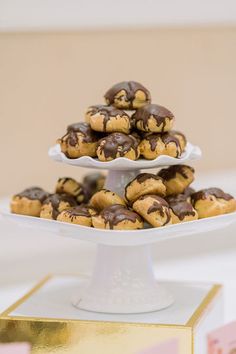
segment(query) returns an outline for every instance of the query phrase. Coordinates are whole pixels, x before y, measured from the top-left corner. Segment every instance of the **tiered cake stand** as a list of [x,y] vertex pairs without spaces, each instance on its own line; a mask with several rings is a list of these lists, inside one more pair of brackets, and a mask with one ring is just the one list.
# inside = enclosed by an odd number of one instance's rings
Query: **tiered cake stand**
[[[8,207],[2,210],[2,215],[12,221],[16,222],[22,226],[39,229],[66,237],[93,242],[97,244],[97,254],[93,272],[89,282],[84,284],[73,299],[73,305],[81,309],[98,312],[111,313],[138,313],[156,311],[170,306],[174,301],[173,297],[155,278],[153,268],[153,262],[151,258],[151,248],[152,244],[177,237],[210,231],[225,227],[236,221],[236,213],[229,214],[158,228],[149,228],[141,230],[125,231],[103,230],[27,216],[11,214]],[[163,156],[151,161],[145,160],[131,161],[124,158],[119,158],[110,162],[102,162],[89,157],[83,157],[76,159],[69,159],[61,153],[59,144],[49,150],[49,155],[53,160],[83,167],[108,170],[108,174],[105,187],[122,195],[126,184],[139,173],[141,169],[158,168],[175,164],[180,164],[200,158],[201,152],[199,148],[188,143],[185,153],[179,159]]]

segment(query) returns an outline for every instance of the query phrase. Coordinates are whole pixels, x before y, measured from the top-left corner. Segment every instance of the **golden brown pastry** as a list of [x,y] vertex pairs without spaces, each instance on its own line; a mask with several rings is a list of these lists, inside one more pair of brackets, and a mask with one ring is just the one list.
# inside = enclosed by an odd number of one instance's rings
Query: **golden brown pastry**
[[141,155],[146,159],[151,160],[156,158],[162,155],[167,155],[176,158],[180,157],[182,150],[180,145],[179,140],[172,135],[168,133],[164,133],[166,134],[147,134],[141,142],[139,146]]
[[96,215],[97,211],[93,208],[89,206],[85,205],[81,205],[61,211],[58,215],[57,218],[58,221],[66,222],[90,227],[92,226],[92,216]]
[[171,224],[172,222],[170,210],[168,203],[162,198],[156,195],[146,195],[142,196],[133,203],[133,209],[139,214],[150,224],[154,227],[159,227]]
[[120,157],[124,157],[131,160],[135,160],[139,158],[140,152],[139,147],[139,143],[136,138],[131,135],[126,135],[122,133],[113,133],[103,138],[98,142],[97,155],[99,160],[105,162],[110,161],[116,158]]
[[191,199],[193,207],[198,211],[199,218],[203,218],[215,216],[232,212],[236,210],[236,200],[230,194],[224,193],[221,189],[217,188],[207,188],[209,189],[204,189],[192,194]]
[[56,193],[61,194],[67,194],[72,196],[76,199],[78,203],[80,203],[84,202],[85,198],[83,187],[81,184],[74,179],[69,177],[62,177],[64,178],[59,178],[56,185]]
[[89,204],[97,210],[102,210],[107,207],[111,205],[117,204],[121,205],[126,206],[126,204],[123,198],[122,198],[117,194],[116,193],[106,189],[102,189],[93,195],[91,199]]
[[130,182],[125,188],[125,197],[127,201],[131,204],[141,196],[147,194],[156,194],[162,197],[166,195],[166,188],[161,177],[158,176],[150,173],[141,173]]
[[68,126],[66,134],[60,139],[57,140],[61,147],[61,150],[67,157],[72,159],[77,158],[84,156],[88,156],[95,157],[96,155],[96,151],[99,138],[97,134],[93,131],[88,123],[80,122],[81,123],[76,123]]
[[134,121],[135,127],[139,130],[146,132],[161,133],[170,131],[172,129],[174,122],[174,115],[169,110],[162,106],[155,104],[148,104],[143,107],[138,109],[132,116],[132,118]]
[[68,209],[77,205],[76,201],[73,197],[66,194],[53,194],[48,197],[48,198],[44,200],[41,210],[40,215],[41,218],[52,219],[56,220],[59,213],[64,210]]
[[165,185],[166,187],[166,194],[169,195],[174,195],[183,193],[186,188],[193,182],[194,178],[194,170],[192,167],[185,165],[174,165],[167,168],[163,169],[158,172],[158,176],[162,177]]
[[106,92],[105,96],[105,100],[107,105],[112,105],[117,108],[132,110],[137,109],[151,102],[151,98],[150,93],[144,86],[137,82],[133,81],[124,81],[126,82],[121,82],[113,86]]
[[171,132],[170,130],[170,134],[174,136],[177,140],[178,139],[181,149],[183,152],[185,149],[187,144],[187,140],[185,136],[182,132],[172,130]]
[[103,229],[126,230],[134,230],[143,228],[143,223],[142,218],[138,214],[122,205],[117,204],[109,206],[102,210],[102,212],[98,215],[92,216],[92,223],[95,228]]
[[130,133],[131,125],[131,120],[128,114],[123,111],[112,106],[99,105],[95,105],[89,107],[86,113],[86,120],[94,131],[111,133],[114,132],[119,132],[123,133],[128,134]]
[[198,219],[198,214],[196,210],[192,206],[191,202],[187,201],[187,199],[184,200],[184,194],[179,195],[167,197],[166,200],[169,204],[172,221],[172,224],[176,224],[178,223],[190,221]]
[[49,193],[43,190],[42,188],[38,187],[32,187],[24,190],[24,191],[13,196],[11,202],[10,206],[11,210],[12,213],[32,216],[39,217],[43,201],[49,196]]

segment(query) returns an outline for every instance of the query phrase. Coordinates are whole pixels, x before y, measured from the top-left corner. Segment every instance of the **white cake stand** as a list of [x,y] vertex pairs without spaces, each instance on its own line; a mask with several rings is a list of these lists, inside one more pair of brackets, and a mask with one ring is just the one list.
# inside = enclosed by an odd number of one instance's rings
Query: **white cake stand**
[[186,162],[195,160],[201,158],[201,152],[200,148],[189,143],[188,143],[185,151],[179,159],[175,158],[163,155],[164,156],[160,156],[154,160],[139,159],[135,161],[130,160],[126,158],[118,158],[114,160],[107,162],[102,162],[97,159],[86,156],[81,157],[76,159],[69,159],[61,152],[60,145],[58,144],[49,149],[49,155],[53,160],[75,166],[97,169],[104,170],[108,170],[108,175],[106,179],[106,183],[105,187],[117,193],[122,196],[124,193],[124,188],[130,180],[132,180],[138,173],[139,175],[141,169],[161,168],[161,167],[173,165],[178,164],[182,164]]
[[[97,254],[93,272],[90,281],[81,288],[73,299],[73,305],[81,309],[98,312],[111,313],[138,313],[156,311],[170,306],[175,300],[172,295],[155,280],[151,255],[151,248],[152,244],[165,240],[214,230],[225,227],[236,221],[236,213],[235,213],[158,228],[151,228],[142,230],[126,231],[103,230],[27,216],[11,214],[8,206],[1,209],[1,214],[7,219],[27,228],[35,228],[55,234],[80,240],[97,243]],[[61,153],[58,145],[49,150],[49,154],[54,160],[78,166],[109,170],[106,187],[122,195],[126,184],[142,169],[158,167],[182,163],[200,158],[201,152],[198,147],[188,144],[186,151],[182,157],[178,159],[162,156],[152,161],[143,160],[133,161],[122,158],[106,163],[87,157],[71,160]]]

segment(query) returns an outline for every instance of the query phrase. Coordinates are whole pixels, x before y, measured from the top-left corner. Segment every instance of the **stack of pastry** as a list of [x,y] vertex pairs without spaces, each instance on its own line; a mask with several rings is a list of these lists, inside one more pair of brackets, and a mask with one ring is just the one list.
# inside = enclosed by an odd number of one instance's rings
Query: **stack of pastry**
[[33,187],[25,189],[24,191],[13,196],[10,205],[12,213],[37,217],[73,223],[88,226],[92,226],[92,221],[91,216],[96,214],[98,212],[87,203],[95,193],[103,188],[105,180],[105,178],[102,174],[94,173],[84,177],[83,182],[81,183],[72,178],[68,177],[59,178],[56,184],[55,191],[54,193],[49,193],[38,187]]
[[172,130],[174,122],[174,115],[165,107],[151,103],[151,97],[150,93],[144,86],[137,82],[131,81],[119,83],[110,88],[105,94],[105,99],[106,105],[93,105],[88,108],[85,114],[85,122],[76,123],[68,126],[66,134],[58,140],[62,151],[67,157],[72,159],[84,156],[97,157],[100,161],[107,162],[119,157],[124,157],[132,160],[136,160],[141,156],[146,159],[152,160],[161,155],[166,155],[177,158],[180,157],[186,146],[186,138],[182,133]]
[[194,179],[194,169],[186,165],[175,165],[161,170],[157,174],[147,173],[141,173],[128,183],[124,192],[124,196],[120,196],[114,192],[104,188],[105,177],[100,174],[92,174],[85,177],[82,183],[70,178],[60,178],[57,183],[54,194],[50,194],[38,187],[29,188],[13,197],[11,203],[11,211],[15,213],[34,216],[103,229],[126,230],[134,230],[146,227],[159,227],[218,215],[232,212],[236,210],[236,201],[230,194],[224,193],[220,188],[209,188],[196,192],[190,186]]

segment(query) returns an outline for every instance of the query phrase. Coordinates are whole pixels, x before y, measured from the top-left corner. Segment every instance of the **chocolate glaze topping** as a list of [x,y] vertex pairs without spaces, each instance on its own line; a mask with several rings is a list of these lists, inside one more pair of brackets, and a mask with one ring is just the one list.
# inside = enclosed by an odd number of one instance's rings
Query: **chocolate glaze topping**
[[143,107],[139,108],[132,116],[133,120],[134,118],[137,126],[138,121],[142,120],[144,129],[148,129],[148,123],[149,119],[151,116],[156,120],[156,124],[159,128],[163,123],[162,130],[163,132],[166,125],[166,118],[173,119],[174,119],[174,116],[169,110],[162,106],[155,104],[148,104]]
[[[60,178],[59,178],[57,183],[58,183],[56,187],[56,193],[60,194],[64,194],[64,193],[71,195],[75,196],[73,197],[83,196],[83,189],[81,184],[74,179],[70,177],[62,177]],[[64,186],[68,181],[72,181],[72,182],[76,183],[76,188],[69,192],[65,192],[65,188]]]
[[175,203],[187,201],[187,199],[196,191],[193,188],[189,187],[187,187],[184,191],[183,193],[176,195],[171,195],[165,198],[169,204],[171,203]]
[[88,123],[82,122],[78,122],[80,123],[75,123],[68,126],[67,129],[67,134],[62,137],[61,139],[66,140],[66,142],[72,146],[76,146],[78,142],[78,134],[83,137],[83,141],[86,143],[92,143],[97,141],[98,139],[98,135],[93,131]]
[[209,189],[204,189],[192,194],[191,197],[192,204],[193,204],[194,206],[197,201],[202,199],[203,200],[208,198],[208,197],[213,195],[214,196],[217,198],[223,199],[227,201],[228,201],[234,198],[229,194],[222,192],[224,191],[218,188],[207,188]]
[[162,182],[162,178],[156,175],[149,173],[142,173],[138,175],[126,185],[125,189],[126,191],[128,187],[135,181],[139,182],[137,183],[142,183],[149,179],[161,180]]
[[131,135],[126,135],[122,133],[112,133],[98,142],[98,144],[100,144],[101,149],[104,153],[105,157],[107,158],[111,157],[111,158],[115,159],[117,153],[119,150],[120,156],[124,156],[126,153],[132,149],[134,149],[135,153],[136,153],[136,157],[138,157],[138,146],[139,144],[137,140]]
[[113,117],[120,116],[125,116],[129,121],[130,119],[130,118],[127,113],[126,113],[123,111],[112,106],[100,105],[96,105],[89,107],[87,113],[89,113],[91,116],[96,114],[98,113],[104,116],[103,126],[105,133],[106,131],[106,129],[108,121]]
[[185,216],[189,216],[190,215],[195,216],[196,213],[194,209],[193,208],[192,204],[186,201],[170,201],[170,199],[167,199],[169,203],[169,207],[171,208],[173,212],[181,221],[183,220]]
[[42,189],[43,188],[37,187],[31,187],[26,189],[20,193],[15,195],[15,197],[19,197],[22,198],[24,197],[31,200],[38,200],[42,203],[49,195],[50,194]]
[[105,224],[109,224],[110,229],[113,229],[115,225],[117,225],[121,222],[125,220],[128,220],[134,223],[135,223],[138,219],[141,223],[142,219],[138,214],[131,210],[121,205],[117,204],[114,205],[110,206],[109,206],[103,209],[103,210],[100,215],[104,219],[105,223]]
[[186,145],[187,141],[186,137],[183,133],[178,131],[173,130],[169,132],[171,134],[175,136],[179,136],[178,135],[182,137],[185,142]]
[[149,173],[143,173],[139,174],[136,178],[136,180],[140,183],[144,182],[149,179],[161,180],[162,182],[162,178],[156,175]]
[[170,221],[171,217],[169,209],[169,205],[166,200],[156,195],[145,195],[141,197],[140,196],[139,200],[145,200],[145,199],[150,197],[155,200],[153,202],[153,203],[149,208],[147,212],[149,214],[153,213],[154,212],[159,212],[162,217],[166,216],[167,217],[166,221],[163,225],[163,226],[167,224]]
[[109,89],[105,94],[104,96],[107,101],[108,99],[109,104],[113,104],[115,99],[115,97],[119,92],[123,90],[127,93],[125,98],[126,102],[130,102],[129,108],[133,109],[133,105],[132,103],[135,98],[135,93],[139,90],[143,91],[145,93],[146,97],[146,101],[148,104],[151,100],[151,96],[150,93],[144,86],[137,82],[133,81],[125,81],[116,84]]
[[[80,216],[87,217],[91,217],[91,212],[90,214],[91,207],[84,205],[78,205],[80,206],[76,206],[70,209],[65,210],[66,214],[73,220],[74,217]],[[96,211],[93,209],[92,209],[92,210]]]
[[52,215],[53,219],[56,219],[59,213],[58,207],[59,208],[61,202],[66,202],[72,207],[78,205],[73,197],[66,194],[56,194],[58,193],[50,195],[47,199],[44,200],[43,204],[51,204],[52,208]]
[[194,173],[194,169],[192,167],[185,165],[174,165],[164,169],[163,169],[158,172],[158,176],[162,177],[163,179],[167,181],[171,179],[175,178],[177,173],[180,174],[186,179],[188,178],[188,175],[186,173],[186,169],[190,170],[193,174]]
[[[158,139],[161,139],[165,145],[167,145],[172,142],[175,143],[176,147],[180,150],[181,149],[179,141],[176,137],[168,133],[160,134],[156,133],[158,134],[150,134],[145,136],[145,139],[149,142],[152,151],[155,151],[157,144]],[[179,156],[179,152],[178,155],[176,156]]]

